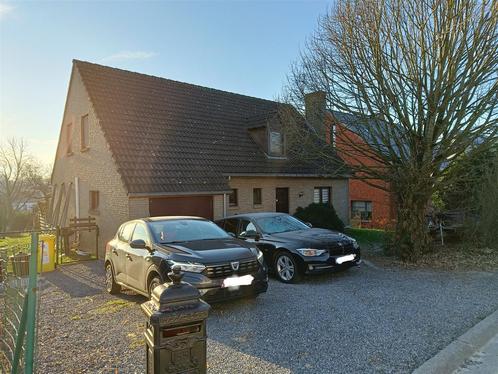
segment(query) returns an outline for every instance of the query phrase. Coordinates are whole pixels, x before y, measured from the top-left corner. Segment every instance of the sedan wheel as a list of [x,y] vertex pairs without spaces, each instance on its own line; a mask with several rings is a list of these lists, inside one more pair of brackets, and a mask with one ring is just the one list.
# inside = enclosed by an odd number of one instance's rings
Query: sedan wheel
[[282,282],[289,283],[295,282],[299,279],[300,275],[299,268],[297,263],[293,257],[288,253],[284,252],[277,255],[275,261],[275,267],[276,273],[278,277]]
[[120,292],[121,288],[115,281],[114,276],[112,265],[108,262],[105,267],[105,275],[106,289],[108,293],[112,294],[116,294]]

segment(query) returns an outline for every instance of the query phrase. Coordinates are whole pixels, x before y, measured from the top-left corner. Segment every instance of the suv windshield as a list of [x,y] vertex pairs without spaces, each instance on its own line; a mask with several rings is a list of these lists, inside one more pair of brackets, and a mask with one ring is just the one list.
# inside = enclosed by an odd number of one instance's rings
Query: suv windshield
[[200,240],[206,240],[230,238],[231,236],[229,235],[215,224],[209,221],[188,219],[184,219],[180,220],[174,220],[154,221],[148,223],[151,231],[154,237],[155,242],[164,244],[176,242],[182,242]]
[[287,215],[275,215],[277,216],[264,217],[256,219],[256,222],[265,234],[271,234],[292,231],[302,230],[309,229],[307,225],[295,218],[291,216]]

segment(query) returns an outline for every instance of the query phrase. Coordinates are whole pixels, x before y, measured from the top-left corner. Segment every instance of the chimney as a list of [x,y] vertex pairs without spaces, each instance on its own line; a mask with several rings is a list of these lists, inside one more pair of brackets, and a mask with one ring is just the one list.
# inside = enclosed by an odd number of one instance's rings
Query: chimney
[[308,123],[315,129],[317,133],[320,138],[325,139],[326,137],[325,121],[326,105],[326,93],[322,91],[315,91],[317,92],[312,92],[305,95],[305,116]]

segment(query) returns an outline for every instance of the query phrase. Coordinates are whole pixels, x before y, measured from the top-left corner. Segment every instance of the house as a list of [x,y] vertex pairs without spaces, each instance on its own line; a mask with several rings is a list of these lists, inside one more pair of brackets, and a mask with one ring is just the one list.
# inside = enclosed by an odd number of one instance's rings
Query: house
[[138,217],[168,215],[192,215],[215,219],[232,214],[257,211],[274,211],[294,213],[297,207],[307,206],[314,201],[332,203],[341,219],[348,223],[349,217],[348,174],[324,174],[319,162],[295,160],[288,151],[277,102],[237,94],[75,60],[73,65],[51,181],[54,191],[52,222],[63,226],[70,217],[95,217],[100,229],[102,242],[109,240],[122,222]]
[[[346,148],[349,141],[353,139],[359,147],[368,147],[368,135],[361,129],[361,125],[353,115],[341,112],[326,109],[326,92],[316,91],[305,96],[306,116],[307,120],[329,144],[334,144],[340,157],[349,165],[356,166],[360,163],[364,165],[375,165],[376,161],[364,155],[357,153],[353,158]],[[367,182],[358,178],[349,178],[349,193],[350,221],[351,225],[369,228],[384,228],[392,224],[396,217],[393,197],[386,182],[379,180],[371,180]],[[308,111],[313,108],[313,112]]]

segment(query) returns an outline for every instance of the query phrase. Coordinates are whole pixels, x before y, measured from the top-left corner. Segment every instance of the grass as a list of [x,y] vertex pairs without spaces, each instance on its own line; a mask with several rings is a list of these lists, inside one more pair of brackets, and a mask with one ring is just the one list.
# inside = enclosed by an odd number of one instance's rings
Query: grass
[[130,306],[134,304],[132,302],[120,299],[115,299],[117,300],[112,300],[108,301],[99,307],[90,311],[90,313],[99,315],[100,314],[111,314],[116,312],[122,309]]
[[25,234],[18,236],[14,237],[10,237],[0,238],[0,257],[7,257],[21,251],[26,253],[30,253],[31,238],[29,234]]
[[357,240],[361,244],[376,244],[374,243],[380,244],[384,243],[386,239],[386,235],[387,235],[385,230],[375,229],[353,228],[346,228],[345,233],[350,236]]

